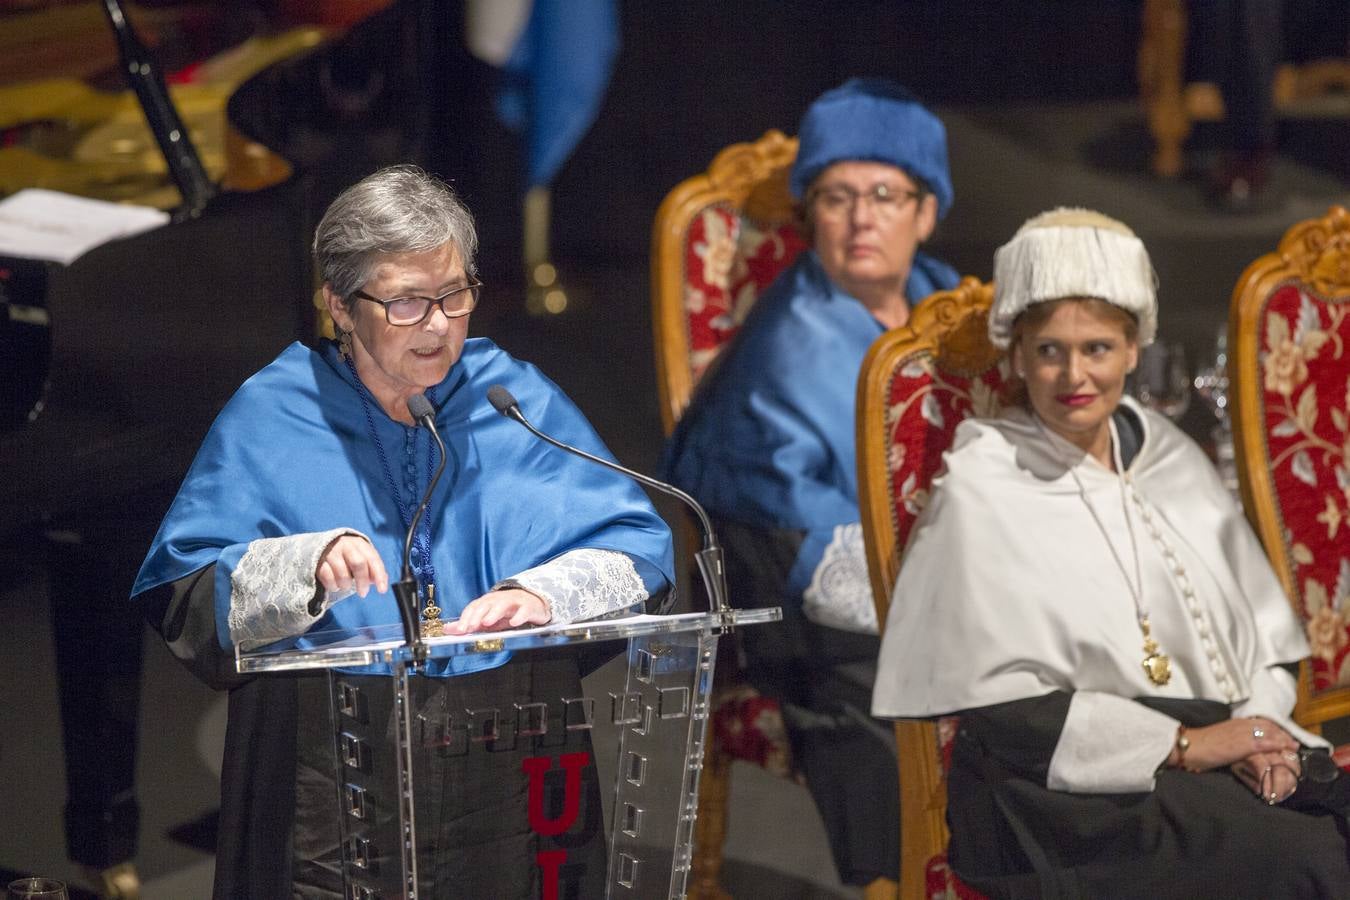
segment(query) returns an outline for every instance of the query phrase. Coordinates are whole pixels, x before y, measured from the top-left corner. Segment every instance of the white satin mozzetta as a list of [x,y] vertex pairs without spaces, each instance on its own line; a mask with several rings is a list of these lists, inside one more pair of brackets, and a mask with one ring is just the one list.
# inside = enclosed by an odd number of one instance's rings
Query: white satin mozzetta
[[1118,476],[1056,435],[1043,433],[1027,411],[1013,408],[994,420],[968,420],[959,426],[941,478],[907,548],[883,638],[872,711],[884,717],[928,717],[1061,691],[1096,691],[1121,697],[1201,698],[1228,703],[1240,714],[1267,714],[1309,743],[1323,743],[1290,722],[1283,674],[1270,669],[1306,657],[1308,645],[1255,536],[1204,454],[1170,422],[1127,398],[1122,402],[1145,424],[1143,445],[1127,470],[1127,501],[1134,519],[1143,580],[1142,601],[1161,651],[1171,657],[1173,673],[1168,685],[1152,684],[1142,666],[1142,640],[1130,591],[1065,462],[1071,464],[1119,554],[1132,554]]

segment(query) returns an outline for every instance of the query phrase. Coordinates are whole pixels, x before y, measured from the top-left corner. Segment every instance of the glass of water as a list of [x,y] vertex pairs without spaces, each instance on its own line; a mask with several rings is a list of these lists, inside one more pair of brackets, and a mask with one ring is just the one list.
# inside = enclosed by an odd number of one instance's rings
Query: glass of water
[[1179,343],[1160,341],[1141,349],[1139,362],[1133,376],[1135,395],[1140,402],[1175,421],[1181,418],[1189,406],[1192,389],[1192,382],[1187,365],[1184,347]]
[[53,879],[38,877],[25,877],[10,882],[7,889],[7,900],[70,900],[65,884]]

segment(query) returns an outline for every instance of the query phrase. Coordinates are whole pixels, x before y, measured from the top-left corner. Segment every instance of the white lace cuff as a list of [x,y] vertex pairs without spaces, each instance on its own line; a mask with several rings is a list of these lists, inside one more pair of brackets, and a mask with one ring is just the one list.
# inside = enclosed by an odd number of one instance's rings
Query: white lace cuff
[[810,583],[803,593],[803,613],[807,619],[819,625],[858,633],[878,634],[879,630],[866,560],[861,523],[851,523],[835,527],[833,536],[812,576]]
[[329,531],[253,540],[231,574],[231,590],[227,620],[230,639],[235,646],[246,649],[304,633],[329,606],[352,593],[347,591],[326,594],[317,613],[312,613],[309,608],[318,588],[316,573],[319,560],[327,548],[339,537],[349,534],[367,539],[365,535],[352,529],[338,528]]
[[567,552],[543,564],[524,571],[493,586],[493,590],[513,587],[528,590],[544,599],[552,613],[551,624],[558,624],[591,619],[610,613],[624,612],[648,599],[648,592],[631,558],[622,552],[585,548]]

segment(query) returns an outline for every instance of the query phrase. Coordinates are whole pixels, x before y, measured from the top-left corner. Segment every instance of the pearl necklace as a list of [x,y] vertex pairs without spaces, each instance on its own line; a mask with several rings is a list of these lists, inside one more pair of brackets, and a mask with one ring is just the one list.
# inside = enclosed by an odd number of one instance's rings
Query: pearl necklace
[[1158,524],[1162,517],[1155,515],[1145,503],[1131,477],[1127,473],[1126,478],[1134,504],[1148,534],[1160,551],[1174,583],[1181,592],[1183,604],[1190,616],[1213,675],[1226,700],[1231,703],[1238,699],[1238,687],[1229,674],[1225,655],[1221,651],[1207,611],[1200,599],[1179,554],[1173,547]]
[[1152,638],[1149,616],[1142,599],[1142,567],[1126,491],[1126,476],[1114,424],[1110,423],[1112,454],[1121,496],[1121,504],[1127,527],[1134,562],[1135,576],[1132,580],[1109,532],[1088,495],[1086,488],[1076,470],[1052,437],[1039,416],[1033,413],[1033,418],[1046,440],[1077,485],[1080,499],[1086,507],[1109,549],[1134,603],[1137,621],[1143,637],[1143,659],[1141,665],[1150,681],[1155,685],[1164,686],[1171,680],[1170,658],[1159,651],[1159,644]]

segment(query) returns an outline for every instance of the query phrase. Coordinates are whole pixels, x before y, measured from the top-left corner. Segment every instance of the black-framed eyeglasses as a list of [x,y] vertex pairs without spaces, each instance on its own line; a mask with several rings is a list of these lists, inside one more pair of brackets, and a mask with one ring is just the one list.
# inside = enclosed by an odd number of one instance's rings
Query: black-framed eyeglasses
[[458,318],[469,314],[476,307],[483,284],[478,282],[457,288],[433,298],[420,296],[399,297],[388,299],[379,299],[359,290],[353,292],[350,296],[378,304],[383,308],[388,323],[395,326],[413,326],[421,323],[428,317],[433,307],[438,307],[447,318]]
[[843,217],[851,214],[860,199],[865,199],[874,214],[881,216],[894,215],[910,201],[922,199],[924,191],[891,186],[883,182],[873,185],[869,190],[861,192],[847,185],[833,185],[815,189],[807,199],[816,205],[818,214],[833,217]]

